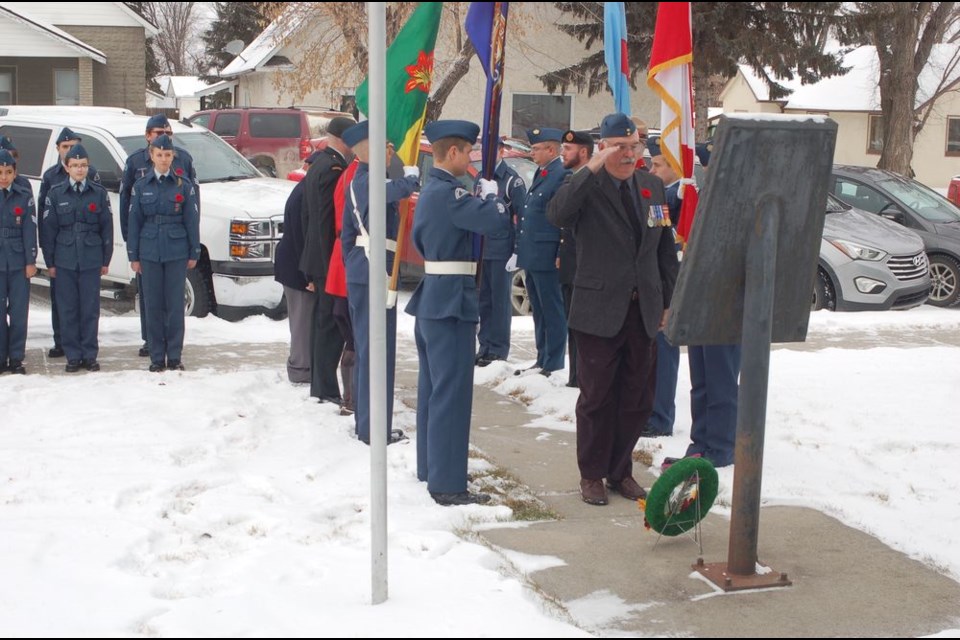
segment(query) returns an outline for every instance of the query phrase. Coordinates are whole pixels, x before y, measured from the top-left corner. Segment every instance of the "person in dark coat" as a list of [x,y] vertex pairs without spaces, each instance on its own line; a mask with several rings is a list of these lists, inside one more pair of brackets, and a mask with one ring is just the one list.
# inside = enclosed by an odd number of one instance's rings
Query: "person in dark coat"
[[56,293],[62,325],[63,346],[67,359],[66,372],[76,372],[82,367],[89,371],[99,371],[98,354],[98,330],[100,315],[100,278],[108,273],[113,251],[113,217],[107,191],[101,185],[88,180],[89,158],[84,146],[77,144],[68,151],[65,157],[69,179],[51,188],[45,201],[41,231],[43,254],[52,280],[57,281]]
[[577,452],[582,500],[593,505],[608,505],[607,487],[634,501],[647,495],[632,475],[632,452],[651,413],[655,388],[656,334],[665,324],[679,268],[672,232],[661,224],[665,195],[662,180],[636,169],[637,156],[643,151],[634,125],[624,113],[614,113],[602,119],[600,148],[583,169],[569,178],[549,204],[546,218],[559,227],[572,227],[577,239],[577,271],[569,321],[577,342],[580,395],[577,404]]
[[165,369],[182,370],[182,352],[184,337],[184,295],[186,271],[195,268],[200,257],[199,214],[193,181],[174,172],[175,151],[171,138],[161,134],[151,142],[151,172],[136,182],[131,192],[131,200],[127,249],[132,271],[142,275],[147,315],[148,344],[151,362],[148,370],[159,373]]
[[8,150],[0,150],[0,373],[7,371],[16,374],[25,374],[24,360],[30,295],[30,278],[36,275],[37,237],[37,217],[32,191],[16,181],[17,171],[16,161]]
[[467,469],[472,401],[476,328],[479,318],[475,260],[473,254],[473,233],[507,236],[511,223],[505,204],[497,197],[498,187],[496,181],[480,180],[480,196],[472,195],[459,181],[470,165],[470,151],[481,129],[476,124],[459,120],[439,120],[425,126],[425,134],[433,146],[434,165],[417,202],[412,237],[414,246],[423,257],[425,274],[405,310],[416,318],[415,333],[419,362],[417,409],[417,477],[425,482],[433,500],[443,506],[486,503],[490,495],[468,492]]
[[[569,317],[576,271],[576,243],[572,228],[562,228],[557,263],[566,316]],[[594,140],[588,132],[570,130],[564,133],[561,154],[564,168],[575,173],[583,169],[594,153]],[[568,346],[567,350],[569,366],[567,387],[578,387],[576,358],[577,350],[573,331],[568,328]]]
[[304,195],[301,213],[304,238],[304,245],[300,260],[300,270],[308,279],[308,287],[317,297],[311,334],[311,382],[310,395],[322,402],[343,403],[337,376],[337,371],[344,345],[344,340],[333,313],[334,297],[326,293],[325,285],[335,238],[334,192],[338,181],[352,156],[349,147],[342,140],[343,131],[356,124],[351,118],[338,117],[331,120],[327,130],[327,144],[311,165],[304,179]]
[[484,367],[496,360],[505,360],[509,355],[513,309],[511,302],[513,273],[505,269],[515,247],[515,225],[522,211],[526,196],[526,187],[521,177],[503,159],[504,142],[501,138],[498,155],[499,161],[494,172],[494,180],[498,183],[499,196],[508,207],[511,218],[511,228],[508,237],[484,237],[479,294],[480,321],[478,335],[479,346],[475,362],[477,366]]
[[[310,369],[311,351],[310,338],[316,303],[316,295],[307,288],[309,282],[299,268],[304,242],[301,214],[305,182],[301,180],[297,183],[287,199],[284,212],[283,235],[277,246],[274,264],[274,272],[275,280],[283,285],[288,314],[288,320],[291,338],[290,349],[286,365],[289,382],[296,384],[309,384],[311,380]],[[310,165],[320,152],[315,152],[305,161]]]
[[[59,159],[57,163],[45,170],[42,176],[38,198],[38,210],[42,211],[46,201],[47,195],[52,187],[68,180],[69,176],[66,166],[66,155],[72,147],[80,143],[82,138],[65,126],[56,139],[56,143]],[[65,356],[62,344],[61,326],[59,312],[58,296],[56,294],[56,279],[50,278],[51,320],[53,332],[54,346],[48,350],[48,357],[56,358]],[[91,164],[85,181],[100,184],[100,178],[95,167]]]

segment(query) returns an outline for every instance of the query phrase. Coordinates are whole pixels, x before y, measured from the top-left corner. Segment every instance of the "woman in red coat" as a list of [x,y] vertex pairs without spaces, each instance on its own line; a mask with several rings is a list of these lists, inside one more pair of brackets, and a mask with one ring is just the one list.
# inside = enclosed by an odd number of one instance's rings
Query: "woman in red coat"
[[343,389],[343,402],[341,408],[341,415],[351,415],[355,409],[352,389],[353,371],[355,360],[355,354],[352,327],[350,321],[347,298],[346,274],[344,265],[340,238],[346,190],[351,182],[359,164],[355,158],[343,173],[338,181],[334,194],[336,239],[334,243],[325,285],[325,293],[335,297],[333,314],[344,338],[345,344],[340,366]]

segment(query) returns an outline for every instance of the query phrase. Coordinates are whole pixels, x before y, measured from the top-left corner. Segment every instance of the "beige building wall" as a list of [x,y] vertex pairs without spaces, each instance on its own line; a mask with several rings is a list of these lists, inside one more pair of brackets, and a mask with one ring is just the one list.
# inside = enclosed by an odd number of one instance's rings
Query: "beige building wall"
[[145,33],[143,27],[110,27],[70,25],[57,25],[62,29],[104,53],[108,64],[93,63],[93,105],[98,106],[106,106],[127,108],[138,114],[145,114]]
[[914,153],[912,166],[917,175],[917,180],[933,188],[946,189],[952,177],[960,174],[960,156],[946,156],[947,128],[947,118],[960,118],[960,90],[947,94],[938,100],[931,115],[915,141]]

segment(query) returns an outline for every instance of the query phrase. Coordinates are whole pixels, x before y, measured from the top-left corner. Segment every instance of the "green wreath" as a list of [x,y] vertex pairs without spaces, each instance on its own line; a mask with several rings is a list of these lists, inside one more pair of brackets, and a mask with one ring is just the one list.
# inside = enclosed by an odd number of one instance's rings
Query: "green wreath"
[[[651,487],[644,506],[645,524],[650,528],[666,536],[676,536],[690,529],[707,514],[717,495],[719,482],[717,472],[711,463],[705,458],[691,458],[682,459],[671,465]],[[699,471],[699,496],[695,477]],[[697,501],[700,503],[698,519]]]

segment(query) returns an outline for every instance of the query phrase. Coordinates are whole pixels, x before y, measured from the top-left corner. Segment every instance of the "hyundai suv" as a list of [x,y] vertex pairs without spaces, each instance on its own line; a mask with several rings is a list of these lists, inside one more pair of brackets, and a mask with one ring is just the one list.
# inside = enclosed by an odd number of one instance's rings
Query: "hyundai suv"
[[267,177],[285,176],[291,171],[299,167],[314,150],[319,137],[323,135],[331,119],[339,116],[352,117],[348,114],[328,109],[282,108],[256,108],[250,107],[200,111],[189,117],[188,121],[192,124],[203,126],[219,136],[244,156]]

